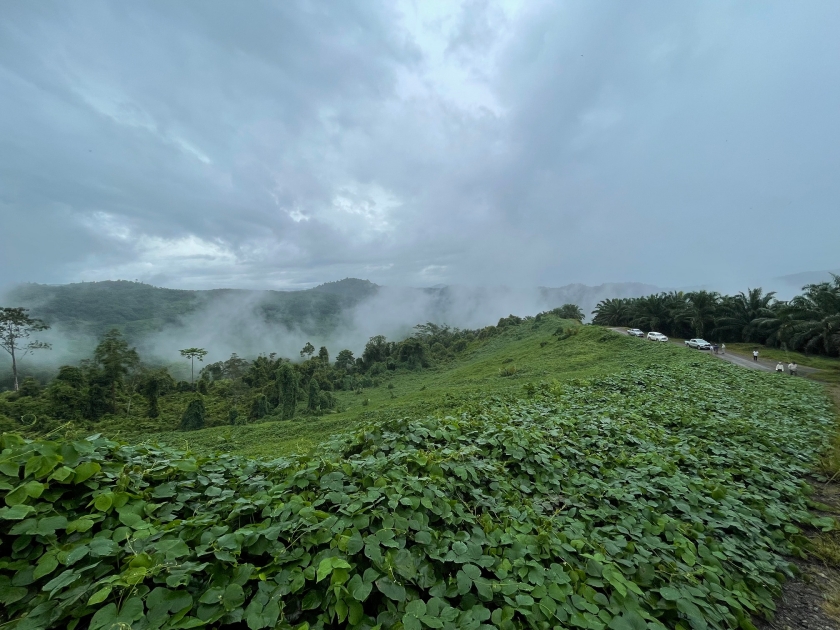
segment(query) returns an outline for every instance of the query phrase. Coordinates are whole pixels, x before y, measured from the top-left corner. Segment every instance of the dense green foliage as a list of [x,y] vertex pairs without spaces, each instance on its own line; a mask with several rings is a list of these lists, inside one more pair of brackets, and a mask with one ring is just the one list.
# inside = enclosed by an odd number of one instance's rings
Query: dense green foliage
[[[360,392],[365,388],[376,387],[392,375],[446,365],[470,349],[474,349],[505,330],[538,319],[511,317],[501,319],[498,325],[475,331],[461,330],[429,323],[417,326],[415,334],[399,342],[390,341],[381,335],[371,338],[360,358],[355,359],[349,350],[339,350],[335,363],[330,363],[329,350],[324,346],[316,353],[314,346],[307,341],[296,364],[273,354],[246,361],[235,354],[228,359],[204,366],[197,382],[175,381],[165,368],[144,366],[137,352],[117,328],[106,332],[90,358],[77,366],[62,366],[56,379],[42,390],[34,380],[28,388],[13,394],[0,394],[0,428],[21,430],[21,423],[36,432],[49,431],[69,421],[82,428],[101,430],[118,426],[131,432],[137,431],[132,414],[151,419],[161,418],[163,424],[182,417],[194,391],[204,396],[208,413],[207,422],[237,424],[266,419],[289,420],[300,414],[319,416],[341,410],[337,392]],[[204,359],[204,348],[188,348],[180,351],[187,359]],[[198,423],[181,422],[177,425],[183,430],[200,427]],[[180,408],[172,413],[172,403]]]
[[617,376],[564,384],[527,385],[518,396],[470,397],[453,414],[373,424],[309,457],[263,462],[223,454],[208,458],[170,450],[120,444],[96,437],[76,442],[27,442],[7,434],[0,457],[0,491],[7,507],[0,509],[0,622],[11,628],[109,628],[120,621],[134,628],[243,627],[469,628],[570,627],[624,629],[750,627],[750,614],[769,612],[788,566],[779,554],[797,552],[802,524],[831,525],[808,515],[802,476],[815,459],[833,423],[827,403],[816,385],[800,380],[783,381],[685,353],[677,366],[633,370]]
[[704,337],[714,341],[754,343],[831,356],[840,356],[840,276],[833,276],[833,281],[806,285],[802,294],[787,302],[774,300],[774,292],[765,293],[760,289],[751,289],[746,293],[729,296],[706,291],[662,293],[639,298],[625,298],[602,300],[593,312],[593,323],[606,326],[631,326],[662,332],[675,338]]
[[196,430],[204,428],[205,422],[206,410],[203,399],[200,395],[196,395],[189,403],[181,419],[180,428],[183,430]]

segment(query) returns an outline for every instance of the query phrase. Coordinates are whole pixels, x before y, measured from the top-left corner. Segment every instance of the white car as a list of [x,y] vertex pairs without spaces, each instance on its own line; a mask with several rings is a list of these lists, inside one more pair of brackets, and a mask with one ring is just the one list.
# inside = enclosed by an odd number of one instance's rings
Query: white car
[[710,343],[702,339],[697,338],[693,338],[685,341],[685,345],[691,348],[702,350],[708,350],[712,347]]
[[644,332],[639,329],[635,328],[627,329],[627,333],[631,336],[642,338],[644,337]]
[[668,337],[661,333],[657,332],[649,332],[646,337],[648,340],[662,342],[668,342]]

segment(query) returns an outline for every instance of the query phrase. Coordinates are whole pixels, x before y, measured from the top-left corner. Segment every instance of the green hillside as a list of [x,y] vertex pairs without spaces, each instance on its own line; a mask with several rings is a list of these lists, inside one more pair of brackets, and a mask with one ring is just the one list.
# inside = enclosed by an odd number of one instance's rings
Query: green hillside
[[[329,391],[327,409],[299,403],[295,419],[281,420],[282,400],[259,421],[229,425],[234,378],[204,381],[205,394],[173,391],[160,397],[160,417],[149,419],[143,397],[121,398],[118,414],[53,426],[34,443],[6,433],[0,440],[0,490],[6,506],[0,509],[0,623],[9,628],[283,628],[499,629],[572,627],[602,630],[751,630],[756,617],[771,616],[783,581],[794,572],[786,557],[803,553],[808,527],[833,528],[833,518],[811,516],[805,480],[834,433],[836,418],[820,384],[751,371],[670,344],[656,344],[548,316],[508,318],[491,328],[459,335],[427,327],[411,339],[392,345],[373,338],[359,366],[365,385]],[[206,407],[207,429],[176,431],[187,406],[199,399]],[[16,416],[45,396],[32,390],[25,395],[2,394],[3,411]],[[290,373],[291,365],[262,356],[251,367],[277,366],[278,384]],[[265,402],[256,369],[236,377],[253,383],[249,395]],[[301,375],[318,364],[315,356],[300,364]],[[237,364],[213,368],[223,375]]]
[[[670,362],[680,363],[685,357],[655,345],[617,335],[601,329],[582,326],[551,317],[539,322],[530,322],[507,329],[498,336],[475,343],[473,348],[457,358],[420,371],[384,372],[379,386],[364,388],[362,392],[335,391],[339,412],[326,414],[315,421],[305,416],[291,421],[250,424],[243,426],[228,426],[222,403],[215,408],[217,415],[209,421],[219,426],[186,434],[178,431],[162,432],[155,429],[163,423],[147,423],[142,429],[150,438],[175,446],[188,445],[192,448],[219,448],[241,454],[272,457],[294,452],[305,452],[336,433],[372,420],[421,415],[437,411],[448,412],[473,399],[495,393],[521,393],[525,387],[543,382],[583,378],[616,373],[630,367],[642,367]],[[175,430],[184,404],[181,398],[174,396],[164,404],[169,413],[168,425]],[[561,325],[579,333],[562,340],[555,334]],[[504,371],[512,372],[511,376],[501,376]]]

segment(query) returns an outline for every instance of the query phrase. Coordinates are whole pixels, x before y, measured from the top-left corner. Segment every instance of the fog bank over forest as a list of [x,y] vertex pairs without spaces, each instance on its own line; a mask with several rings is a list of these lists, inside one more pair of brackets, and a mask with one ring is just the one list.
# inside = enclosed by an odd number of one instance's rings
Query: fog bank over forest
[[232,352],[247,358],[272,352],[295,360],[307,340],[317,347],[325,345],[333,357],[344,347],[358,354],[370,337],[381,334],[394,341],[412,334],[414,325],[428,322],[460,328],[475,329],[494,324],[508,314],[531,315],[569,303],[578,304],[587,315],[601,299],[613,297],[635,297],[657,291],[658,287],[636,283],[618,283],[593,286],[575,284],[557,288],[524,288],[451,286],[431,288],[385,287],[352,278],[301,291],[260,291],[238,290],[182,291],[123,281],[56,285],[20,285],[2,295],[2,304],[29,307],[33,316],[43,318],[52,328],[37,337],[54,345],[52,351],[41,351],[24,359],[21,367],[40,371],[89,357],[100,335],[113,326],[121,329],[146,363],[182,364],[178,350],[195,346],[209,350],[204,363],[227,359]]

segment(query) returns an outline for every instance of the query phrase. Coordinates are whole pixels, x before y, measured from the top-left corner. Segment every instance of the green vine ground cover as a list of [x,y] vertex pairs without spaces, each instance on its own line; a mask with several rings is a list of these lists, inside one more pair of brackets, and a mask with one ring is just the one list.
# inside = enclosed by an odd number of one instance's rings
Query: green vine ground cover
[[538,385],[485,397],[467,390],[451,413],[380,420],[320,448],[317,455],[265,461],[228,454],[208,456],[145,445],[126,445],[97,436],[74,442],[28,441],[4,434],[0,459],[0,530],[0,622],[3,628],[290,628],[583,628],[620,630],[752,628],[752,616],[772,614],[774,597],[791,568],[784,556],[800,552],[803,526],[832,527],[832,521],[809,516],[805,479],[833,429],[832,411],[819,386],[801,379],[778,379],[685,353],[680,361],[658,367],[636,367],[611,376]]
[[[632,367],[682,365],[688,358],[681,349],[620,335],[598,327],[582,326],[550,316],[543,321],[530,323],[507,330],[453,361],[424,370],[386,373],[380,387],[365,389],[361,395],[344,391],[334,392],[342,412],[315,418],[305,416],[282,422],[262,422],[241,426],[226,425],[224,408],[214,411],[208,401],[210,415],[216,414],[219,425],[188,433],[176,430],[185,405],[182,397],[174,396],[162,403],[162,422],[167,428],[163,431],[160,424],[143,427],[144,419],[130,423],[143,431],[128,431],[126,425],[120,425],[119,436],[133,442],[145,440],[178,448],[210,452],[217,450],[261,457],[272,457],[311,452],[336,434],[367,422],[405,417],[421,417],[431,413],[451,413],[473,397],[522,391],[524,384],[556,380],[563,381],[617,373]],[[561,340],[555,334],[559,325],[574,328],[579,333]],[[500,367],[516,366],[516,375],[506,378],[499,377]]]

